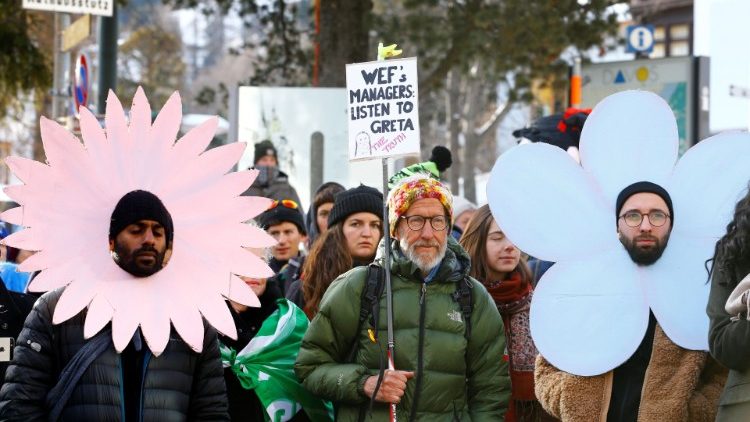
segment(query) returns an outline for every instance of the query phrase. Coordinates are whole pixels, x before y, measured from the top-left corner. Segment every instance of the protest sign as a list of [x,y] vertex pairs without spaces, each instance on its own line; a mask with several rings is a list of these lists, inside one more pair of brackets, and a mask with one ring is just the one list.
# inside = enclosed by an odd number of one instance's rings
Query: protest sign
[[346,70],[348,109],[348,120],[349,160],[360,160],[418,154],[420,150],[420,136],[418,110],[417,58],[407,58],[363,63],[347,64]]

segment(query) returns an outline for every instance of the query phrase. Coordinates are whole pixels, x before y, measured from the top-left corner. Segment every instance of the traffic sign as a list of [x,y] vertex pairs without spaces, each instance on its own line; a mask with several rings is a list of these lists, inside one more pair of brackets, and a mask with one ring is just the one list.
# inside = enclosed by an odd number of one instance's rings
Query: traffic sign
[[79,107],[86,106],[88,101],[90,80],[89,74],[88,61],[86,55],[81,54],[76,61],[73,78],[73,96],[75,107],[75,113],[78,114]]
[[62,31],[62,42],[61,51],[65,52],[73,48],[90,36],[91,32],[91,15],[86,14],[75,21],[68,27]]
[[654,29],[653,25],[632,25],[627,27],[627,46],[626,51],[630,53],[650,53],[653,51],[654,43]]
[[81,1],[40,0],[22,0],[22,8],[29,9],[78,14],[91,14],[111,17],[113,13],[114,0],[99,0],[95,1],[91,0]]

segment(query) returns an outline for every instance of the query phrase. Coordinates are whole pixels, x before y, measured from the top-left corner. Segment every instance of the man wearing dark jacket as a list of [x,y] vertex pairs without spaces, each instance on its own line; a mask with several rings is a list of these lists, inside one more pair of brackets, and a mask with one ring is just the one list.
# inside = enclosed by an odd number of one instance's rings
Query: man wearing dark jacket
[[[161,355],[154,357],[138,330],[121,354],[117,353],[111,339],[111,327],[87,340],[83,339],[86,310],[58,325],[52,324],[52,317],[64,288],[44,294],[35,305],[20,334],[14,356],[6,374],[6,382],[0,390],[0,420],[29,421],[53,419],[64,421],[147,421],[228,420],[226,394],[216,332],[204,324],[204,338],[202,352],[196,353],[172,331],[169,342]],[[117,204],[111,218],[109,239],[112,256],[121,268],[135,277],[134,283],[159,271],[168,262],[173,236],[173,223],[170,215],[159,198],[149,192],[137,190],[126,194]]]
[[291,199],[300,205],[300,199],[294,187],[290,185],[288,175],[280,170],[278,166],[278,158],[276,148],[270,140],[265,140],[255,145],[254,154],[254,160],[252,169],[258,170],[259,174],[251,186],[242,194],[246,196],[259,196],[277,200],[287,199]]
[[[384,362],[383,352],[386,348],[386,299],[374,305],[380,315],[375,328],[366,322],[358,327],[362,293],[368,273],[367,267],[358,267],[344,274],[332,283],[322,299],[319,312],[312,321],[302,342],[295,369],[304,386],[315,395],[338,403],[337,421],[358,421],[374,399],[377,403],[372,409],[372,421],[388,420],[388,403],[397,404],[398,419],[414,421],[501,421],[506,409],[510,391],[507,365],[502,358],[505,342],[502,319],[483,285],[468,275],[470,262],[467,254],[450,235],[452,219],[452,195],[440,182],[424,174],[417,173],[396,184],[388,199],[393,254],[389,269],[392,280],[393,323],[395,346],[395,370],[380,371]],[[468,312],[455,297],[458,291],[472,297]],[[380,252],[375,262],[385,265]],[[352,350],[354,344],[353,361],[348,358]],[[381,242],[381,251],[387,246]]]

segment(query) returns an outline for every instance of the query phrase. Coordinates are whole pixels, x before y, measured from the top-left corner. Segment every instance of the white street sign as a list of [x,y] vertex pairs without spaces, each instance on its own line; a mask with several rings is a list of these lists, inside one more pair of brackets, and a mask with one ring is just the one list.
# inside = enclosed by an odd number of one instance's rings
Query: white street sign
[[43,10],[48,11],[69,13],[76,14],[90,14],[104,16],[112,16],[113,12],[113,6],[114,0],[23,0],[22,7],[26,9]]

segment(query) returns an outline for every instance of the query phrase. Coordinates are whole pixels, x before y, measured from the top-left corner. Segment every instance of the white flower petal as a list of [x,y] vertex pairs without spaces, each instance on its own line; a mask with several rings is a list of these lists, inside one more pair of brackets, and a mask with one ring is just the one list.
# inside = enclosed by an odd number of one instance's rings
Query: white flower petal
[[88,339],[94,336],[110,322],[113,318],[114,310],[107,300],[105,296],[100,294],[94,297],[88,309],[84,325],[84,338]]
[[120,353],[125,349],[130,342],[139,324],[139,314],[132,309],[123,309],[115,310],[112,320],[113,343],[117,352]]
[[169,341],[171,327],[168,314],[168,309],[163,306],[149,306],[142,309],[144,314],[141,318],[141,325],[143,336],[153,354],[157,357],[164,351]]
[[210,296],[204,298],[199,304],[199,309],[201,313],[208,322],[222,334],[234,339],[237,337],[237,334],[233,319],[225,301],[218,296]]
[[89,305],[96,293],[95,286],[85,282],[79,281],[74,281],[67,286],[63,292],[55,308],[53,316],[53,324],[58,324],[65,321],[78,314]]
[[259,299],[246,283],[241,279],[234,275],[230,275],[229,281],[227,290],[223,293],[226,298],[244,305],[252,307],[260,307],[261,305]]
[[617,243],[615,236],[616,228],[614,212],[596,193],[591,182],[578,164],[562,149],[546,144],[528,144],[515,147],[499,157],[491,173],[487,188],[487,197],[492,213],[498,224],[512,242],[525,252],[542,259],[555,262],[586,257],[594,253],[611,248]]
[[650,181],[663,186],[672,171],[678,156],[678,132],[674,114],[668,104],[656,94],[646,91],[624,91],[609,96],[596,105],[583,126],[580,143],[581,164],[599,185],[608,202],[614,204],[617,196],[622,189],[631,184],[640,181]]
[[168,99],[154,121],[151,131],[152,140],[160,145],[160,150],[170,150],[175,142],[181,125],[182,117],[182,111],[181,98],[179,92],[175,91]]
[[204,330],[203,320],[197,307],[189,306],[184,306],[185,303],[191,303],[182,292],[174,295],[172,300],[167,301],[166,305],[170,310],[170,317],[175,329],[180,336],[193,350],[198,351],[202,350]]
[[608,253],[592,256],[590,260],[570,263],[557,263],[546,272],[535,289],[530,312],[530,325],[532,337],[541,355],[558,368],[575,375],[590,376],[602,374],[622,364],[634,353],[643,338],[648,323],[649,313],[644,294],[637,281],[640,277],[623,248]]
[[688,150],[678,163],[668,187],[675,209],[675,216],[673,232],[683,232],[694,235],[719,237],[726,233],[726,225],[731,221],[736,203],[744,196],[747,191],[750,173],[750,135],[746,132],[728,132],[703,140]]
[[648,269],[649,273],[644,284],[648,302],[665,334],[677,345],[690,350],[708,350],[708,333],[709,321],[706,311],[710,286],[705,265],[706,260],[712,256],[715,242],[719,239],[691,237],[673,232],[663,256]]

